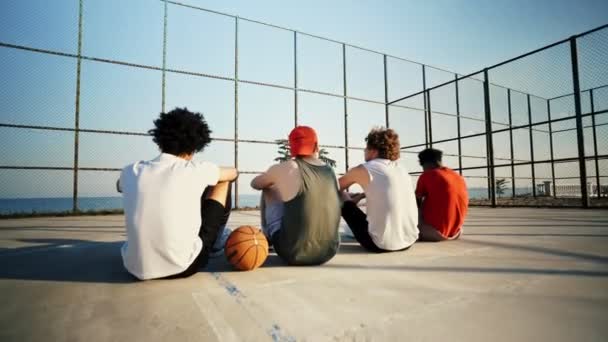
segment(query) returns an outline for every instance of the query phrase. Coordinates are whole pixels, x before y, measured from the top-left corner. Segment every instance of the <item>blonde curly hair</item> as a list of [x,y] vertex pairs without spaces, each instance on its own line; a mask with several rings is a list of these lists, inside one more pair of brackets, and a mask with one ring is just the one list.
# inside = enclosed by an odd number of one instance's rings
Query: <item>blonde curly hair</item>
[[396,160],[400,158],[400,143],[398,134],[394,130],[381,127],[374,127],[369,133],[365,139],[368,149],[373,149],[378,151],[378,157],[384,159],[388,159],[392,161]]

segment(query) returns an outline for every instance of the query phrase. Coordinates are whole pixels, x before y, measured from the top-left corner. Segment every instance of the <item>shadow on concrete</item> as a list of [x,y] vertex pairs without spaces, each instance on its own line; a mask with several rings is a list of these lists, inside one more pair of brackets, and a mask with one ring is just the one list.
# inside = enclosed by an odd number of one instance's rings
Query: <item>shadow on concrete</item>
[[364,265],[342,264],[331,263],[323,267],[345,269],[361,269],[385,271],[400,271],[423,272],[458,273],[480,273],[503,274],[522,274],[545,275],[568,276],[573,276],[578,277],[582,276],[589,277],[608,277],[608,271],[577,270],[565,269],[537,269],[509,267],[502,268],[490,267],[473,267],[419,266],[397,265]]
[[604,264],[608,264],[608,257],[578,252],[574,252],[550,248],[531,245],[524,245],[482,240],[469,239],[467,234],[465,231],[464,237],[458,240],[459,242],[464,243],[495,247],[516,250],[551,255],[575,259],[597,263]]
[[[56,226],[58,227],[50,226],[37,226],[35,227],[0,227],[0,232],[7,231],[15,231],[19,232],[24,231],[40,231],[59,232],[82,233],[125,233],[125,230],[123,226],[93,226],[89,227],[77,226]],[[118,230],[100,229],[97,228],[113,228]]]
[[[325,264],[321,265],[289,265],[275,253],[271,249],[271,251],[261,268],[279,268],[284,267],[295,268],[318,267],[324,267]],[[223,257],[219,257],[211,259],[207,268],[200,270],[204,272],[207,271],[216,273],[229,272],[242,272],[233,268],[231,264]],[[363,248],[357,243],[342,243],[339,250],[338,254],[357,254],[376,255],[376,253],[369,252]]]
[[[552,224],[547,224],[546,221],[557,222],[568,222],[577,223],[582,226],[586,226],[590,223],[603,226],[608,228],[608,220],[599,219],[595,219],[592,217],[586,217],[581,219],[558,216],[548,218],[545,216],[538,217],[534,216],[510,216],[494,215],[491,217],[477,217],[471,222],[478,223],[484,223],[481,225],[486,225],[486,223],[492,225],[496,225],[498,220],[499,221],[515,222],[522,221],[526,222],[533,221],[539,221],[546,222],[542,225],[552,226]],[[532,226],[535,224],[522,224],[522,226]],[[465,226],[468,225],[465,221]]]
[[84,225],[78,224],[80,225],[65,225],[61,226],[55,225],[51,226],[37,225],[30,225],[0,226],[0,230],[6,230],[29,229],[56,229],[54,228],[61,229],[82,229],[86,230],[91,229],[102,229],[106,228],[121,229],[125,229],[124,225]]
[[511,236],[534,237],[536,236],[541,237],[586,237],[597,238],[595,237],[601,238],[608,237],[608,234],[568,234],[546,233],[470,233],[466,232],[465,234],[468,236]]
[[[275,253],[270,253],[264,263],[260,268],[305,268],[310,267],[314,268],[321,267],[325,267],[326,264],[320,265],[289,265]],[[223,273],[236,272],[243,272],[234,268],[224,257],[211,259],[207,267],[201,270],[201,272]],[[369,253],[364,251],[364,253],[369,254]]]
[[[229,263],[225,257],[222,256],[210,259],[209,263],[206,267],[201,269],[200,272],[224,273],[229,272],[243,272],[236,269]],[[270,253],[261,268],[268,268],[291,267],[298,267],[296,266],[290,266],[285,262],[277,255],[274,253]]]
[[338,254],[376,254],[371,252],[370,252],[363,248],[359,243],[355,241],[356,242],[344,242],[340,245]]
[[20,239],[21,242],[45,244],[41,246],[30,246],[0,251],[0,279],[9,279],[78,282],[107,283],[130,283],[136,280],[123,268],[120,251],[123,241],[111,242],[100,242],[72,239]]
[[[34,243],[39,245],[25,247],[0,249],[0,279],[8,279],[99,283],[128,283],[137,282],[136,278],[129,274],[124,268],[120,252],[123,241],[109,242],[102,242],[74,239],[19,239],[18,241],[28,243]],[[206,267],[201,268],[199,272],[237,272],[223,255],[211,259]],[[275,253],[271,253],[262,267],[290,267],[279,257]]]
[[[0,250],[0,279],[9,279],[99,283],[129,283],[137,281],[123,267],[120,249],[123,241],[103,242],[74,239],[20,239],[21,242],[40,244],[33,246]],[[388,265],[353,265],[329,263],[319,267],[342,268],[354,268],[402,271],[431,272],[509,273],[551,275],[608,277],[608,271],[560,269],[541,269],[509,267],[463,267]],[[603,256],[536,246],[505,243],[470,239],[466,236],[455,243],[474,244],[557,256],[608,265],[608,258]],[[235,271],[222,255],[211,259],[208,266],[199,271],[203,272],[231,272]],[[355,242],[342,243],[339,254],[355,253],[369,255],[372,259],[375,254],[367,252]],[[272,251],[262,268],[283,267],[290,267],[279,257]]]
[[486,228],[493,227],[570,227],[568,228],[577,227],[599,227],[608,228],[607,223],[598,223],[594,221],[582,221],[578,224],[574,223],[545,223],[541,224],[533,223],[532,224],[526,223],[522,224],[514,223],[495,223],[497,222],[481,223],[477,222],[473,223],[466,223],[465,221],[464,227],[482,227]]

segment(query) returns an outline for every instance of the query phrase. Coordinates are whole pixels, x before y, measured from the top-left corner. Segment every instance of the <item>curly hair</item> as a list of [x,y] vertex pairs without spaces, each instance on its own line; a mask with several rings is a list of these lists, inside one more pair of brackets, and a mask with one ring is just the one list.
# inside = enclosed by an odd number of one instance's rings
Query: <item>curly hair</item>
[[400,143],[398,134],[393,130],[380,127],[372,129],[365,139],[368,149],[373,149],[378,151],[378,157],[384,159],[388,159],[392,161],[396,160],[400,158]]
[[176,108],[167,113],[161,113],[158,119],[154,120],[155,128],[148,131],[153,137],[153,141],[157,144],[162,152],[176,155],[189,154],[203,150],[211,141],[210,135],[211,131],[202,114],[190,112],[185,108]]

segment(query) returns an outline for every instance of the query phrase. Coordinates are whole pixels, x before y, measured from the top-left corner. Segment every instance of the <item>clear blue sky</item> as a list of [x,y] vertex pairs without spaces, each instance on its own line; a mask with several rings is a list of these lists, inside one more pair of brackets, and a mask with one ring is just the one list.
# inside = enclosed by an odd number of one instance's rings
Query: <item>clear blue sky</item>
[[[580,32],[608,23],[608,1],[271,1],[208,1],[182,0],[186,3],[324,36],[465,74]],[[0,48],[0,73],[4,74],[0,97],[0,122],[74,127],[75,61],[71,59]],[[160,110],[161,72],[86,61],[82,64],[81,107],[81,128],[146,132]],[[162,64],[163,3],[156,0],[84,0],[83,51],[84,55],[157,66]],[[172,5],[169,6],[167,67],[171,68],[233,77],[233,19]],[[70,53],[76,53],[78,1],[29,0],[0,2],[0,41]],[[291,86],[293,82],[292,34],[242,21],[239,30],[240,78]],[[167,73],[167,108],[183,105],[206,114],[216,137],[233,138],[233,86],[231,82]],[[293,125],[293,92],[244,84],[239,88],[239,138],[270,140],[284,137]],[[0,158],[5,165],[72,166],[73,133],[0,129]],[[542,97],[570,92],[567,51],[558,50],[524,65],[496,70],[491,80],[527,91],[543,89]],[[299,87],[337,93],[342,91],[341,46],[302,36],[298,41]],[[150,138],[80,134],[80,165],[86,167],[121,167],[134,160],[153,158],[157,152]],[[300,93],[299,121],[317,128],[322,144],[344,145],[343,99]],[[71,194],[71,172],[45,173],[0,170],[0,197],[62,196]],[[384,101],[381,57],[350,48],[347,52],[348,95]],[[349,145],[360,146],[369,127],[384,123],[384,106],[349,100]],[[419,66],[389,59],[389,92],[391,100],[421,89]],[[423,142],[423,117],[416,111],[393,109],[391,123],[401,134],[403,146]],[[245,170],[264,170],[274,157],[276,147],[269,145],[240,144],[240,167]],[[111,195],[116,173],[84,172],[79,184],[82,195]],[[470,94],[470,100],[462,100],[461,111],[481,119],[480,82],[462,83],[461,94]],[[232,143],[214,142],[200,158],[232,165]],[[583,71],[582,87],[608,81],[605,49],[602,61]],[[434,140],[455,137],[455,120],[435,115]],[[434,109],[453,113],[453,89],[444,89],[432,94]],[[516,159],[528,160],[527,131],[516,132]],[[485,155],[482,138],[463,141],[464,155]],[[493,100],[496,121],[506,122],[504,96],[497,88]],[[463,119],[463,134],[484,132],[483,122]],[[430,70],[427,76],[429,86],[451,79],[450,75]],[[338,162],[340,172],[344,169],[344,150],[330,149],[331,154]],[[497,155],[509,155],[504,136],[498,136]],[[572,137],[561,140],[565,156],[573,153]],[[351,167],[363,159],[359,149],[349,153]],[[413,172],[418,168],[412,154],[405,154],[405,163]],[[554,110],[568,116],[571,103],[561,103]],[[515,99],[518,119],[526,111],[520,99]],[[465,159],[465,166],[481,165],[485,160]],[[538,144],[537,155],[546,155],[547,142]],[[542,132],[534,132],[536,141],[548,140]],[[438,146],[455,153],[455,143]],[[406,104],[421,107],[419,97]],[[599,38],[606,49],[607,38],[605,33]],[[595,50],[582,57],[598,58]],[[522,176],[529,176],[529,168],[517,172]],[[540,121],[545,113],[540,109],[536,112]],[[601,100],[608,106],[608,91]],[[242,177],[243,186],[251,177]],[[453,165],[456,158],[446,160]]]
[[473,0],[448,0],[414,1],[397,0],[373,1],[368,0],[352,1],[339,0],[329,1],[312,0],[308,1],[245,1],[199,1],[191,0],[186,2],[276,24],[319,35],[325,36],[462,73],[468,73],[580,32],[608,23],[608,2],[603,0],[566,1],[562,0],[499,0],[495,1]]

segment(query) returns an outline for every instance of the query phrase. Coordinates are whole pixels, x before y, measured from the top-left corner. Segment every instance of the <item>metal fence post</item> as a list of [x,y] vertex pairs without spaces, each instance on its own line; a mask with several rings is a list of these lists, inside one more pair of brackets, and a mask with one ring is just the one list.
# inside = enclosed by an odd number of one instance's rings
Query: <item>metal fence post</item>
[[532,185],[532,189],[533,197],[535,198],[537,197],[536,184],[535,170],[534,159],[535,161],[534,154],[534,149],[532,121],[532,114],[530,98],[530,94],[527,94],[527,109],[528,113],[529,133],[530,149],[531,167]]
[[388,96],[389,98],[388,91],[388,83],[387,62],[387,56],[385,53],[383,56],[384,76],[384,84],[385,104],[385,124],[388,129],[389,127],[389,107],[388,103],[389,101]]
[[551,169],[552,181],[552,185],[553,197],[556,198],[557,196],[556,190],[557,190],[556,184],[555,169],[554,154],[553,143],[553,139],[552,124],[550,99],[548,99],[547,102],[547,110],[549,123],[549,127],[550,149]]
[[494,163],[493,142],[492,131],[491,108],[490,98],[489,81],[488,72],[487,67],[484,71],[484,101],[485,113],[486,133],[487,163],[489,184],[490,198],[492,207],[496,207],[495,177]]
[[431,149],[433,146],[432,122],[432,118],[431,99],[431,92],[427,90],[426,95],[427,104],[428,126],[428,135],[429,133],[428,144]]
[[595,114],[594,95],[593,89],[591,89],[589,93],[590,93],[590,104],[592,125],[593,135],[594,156],[595,170],[596,175],[597,197],[600,198],[601,194],[600,173],[599,168],[598,151],[597,138]]
[[349,153],[348,130],[348,111],[347,88],[347,79],[346,74],[347,70],[346,63],[346,45],[342,43],[343,63],[343,76],[344,108],[344,132],[345,138],[344,136],[345,142],[345,173],[349,168]]
[[294,38],[293,36],[294,42],[294,127],[298,125],[298,79],[297,58],[297,31],[294,31]]
[[427,106],[427,102],[426,81],[426,69],[424,63],[422,66],[422,72],[423,94],[423,107],[424,111],[425,135],[425,147],[427,148],[429,147],[428,126]]
[[572,36],[570,40],[571,59],[572,67],[573,87],[575,103],[576,124],[578,149],[579,169],[580,183],[582,199],[582,206],[585,208],[589,207],[589,199],[587,185],[587,177],[585,157],[584,138],[580,92],[578,57],[576,37]]
[[163,30],[163,44],[162,67],[162,74],[161,107],[161,112],[165,113],[166,93],[166,68],[167,46],[167,25],[168,7],[168,3],[164,0],[164,7]]
[[79,0],[78,28],[77,66],[76,75],[75,121],[74,142],[73,180],[73,195],[72,212],[79,212],[78,201],[78,182],[79,160],[79,126],[80,104],[81,73],[81,64],[82,38],[83,32],[82,28],[83,16],[83,0]]
[[462,175],[462,155],[461,132],[461,123],[460,112],[459,93],[458,80],[458,76],[459,75],[455,74],[455,90],[456,104],[457,126],[457,134],[458,154],[458,158],[459,174]]
[[507,89],[508,109],[509,128],[510,150],[511,168],[512,198],[516,197],[516,189],[515,168],[514,163],[515,163],[513,142],[513,131],[512,112],[511,89]]
[[[238,24],[239,20],[238,17],[235,17],[235,39],[234,62],[234,127],[234,164],[236,169],[239,170],[238,155],[238,141],[239,137],[238,132],[238,114],[239,110],[238,101],[238,39]],[[235,208],[239,208],[239,191],[238,180],[234,182],[234,195]]]

